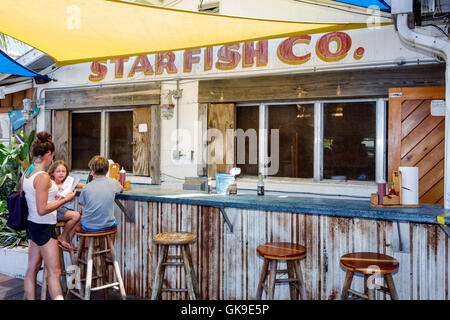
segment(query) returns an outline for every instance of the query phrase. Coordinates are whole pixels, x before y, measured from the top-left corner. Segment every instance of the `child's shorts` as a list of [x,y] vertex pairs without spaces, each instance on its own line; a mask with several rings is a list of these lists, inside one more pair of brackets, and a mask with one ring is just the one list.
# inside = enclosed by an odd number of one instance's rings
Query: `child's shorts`
[[112,229],[117,226],[117,221],[114,217],[114,224],[111,226],[106,227],[97,229],[92,229],[88,228],[83,225],[83,221],[82,220],[80,221],[81,223],[82,230],[85,231],[90,232],[103,231],[107,230]]
[[55,229],[56,225],[54,224],[41,224],[35,223],[31,221],[27,221],[27,226],[26,233],[29,239],[30,239],[34,242],[39,246],[45,245],[51,238],[56,239],[57,239],[56,231]]
[[61,207],[57,209],[57,222],[60,222],[62,218],[68,210],[69,209],[65,207]]

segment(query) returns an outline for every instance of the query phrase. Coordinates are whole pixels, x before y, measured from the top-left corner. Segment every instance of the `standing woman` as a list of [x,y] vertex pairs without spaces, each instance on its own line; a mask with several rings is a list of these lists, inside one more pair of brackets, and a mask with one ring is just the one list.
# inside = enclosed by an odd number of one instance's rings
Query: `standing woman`
[[59,251],[57,238],[55,230],[57,209],[75,197],[75,192],[69,193],[65,198],[55,201],[55,196],[58,191],[57,186],[51,183],[50,177],[45,170],[52,162],[55,154],[55,146],[51,139],[51,134],[47,132],[40,132],[36,136],[31,148],[33,157],[33,162],[24,175],[22,184],[29,211],[27,227],[27,234],[29,239],[28,264],[24,281],[25,299],[33,301],[36,297],[36,278],[43,259],[48,271],[48,287],[51,299],[63,299],[62,291],[60,283],[60,279],[61,269],[59,259]]

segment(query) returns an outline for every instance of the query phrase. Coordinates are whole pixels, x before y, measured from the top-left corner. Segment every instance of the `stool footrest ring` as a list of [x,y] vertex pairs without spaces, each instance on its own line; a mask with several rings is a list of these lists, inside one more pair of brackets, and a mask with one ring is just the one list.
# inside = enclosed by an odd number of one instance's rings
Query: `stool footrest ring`
[[115,282],[113,283],[107,284],[102,286],[96,287],[91,288],[91,291],[96,291],[105,289],[117,286],[119,285],[119,282]]
[[184,263],[182,262],[164,262],[166,263],[162,263],[162,265],[167,266],[184,266]]
[[189,290],[186,288],[161,288],[161,291],[172,292],[186,292]]
[[364,299],[368,299],[368,295],[362,293],[352,289],[348,289],[348,292],[352,294],[362,298]]

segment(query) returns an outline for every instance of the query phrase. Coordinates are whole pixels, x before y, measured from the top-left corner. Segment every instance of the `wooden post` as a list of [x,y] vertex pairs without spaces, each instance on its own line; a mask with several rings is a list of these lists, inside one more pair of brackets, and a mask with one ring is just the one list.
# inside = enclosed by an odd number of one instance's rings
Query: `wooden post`
[[150,155],[149,168],[150,176],[152,179],[152,184],[161,184],[161,178],[160,171],[161,173],[160,164],[160,149],[161,141],[160,143],[161,131],[161,108],[158,104],[151,107],[151,121],[150,128],[151,126],[150,139]]

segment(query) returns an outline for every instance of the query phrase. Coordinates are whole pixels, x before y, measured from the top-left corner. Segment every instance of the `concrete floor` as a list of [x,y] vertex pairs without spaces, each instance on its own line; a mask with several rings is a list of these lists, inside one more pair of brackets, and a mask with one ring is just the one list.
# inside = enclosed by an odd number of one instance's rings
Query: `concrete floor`
[[[24,280],[15,278],[0,274],[0,300],[23,300],[24,294]],[[120,294],[118,290],[110,289],[109,292],[109,300],[120,300]],[[104,296],[102,291],[101,291],[91,293],[91,300],[104,300]],[[130,295],[127,295],[127,300],[143,300],[143,298]],[[36,298],[40,300],[41,287],[38,285],[37,287]],[[78,298],[72,295],[72,300],[79,300]],[[47,299],[50,299],[48,292],[47,294]]]

